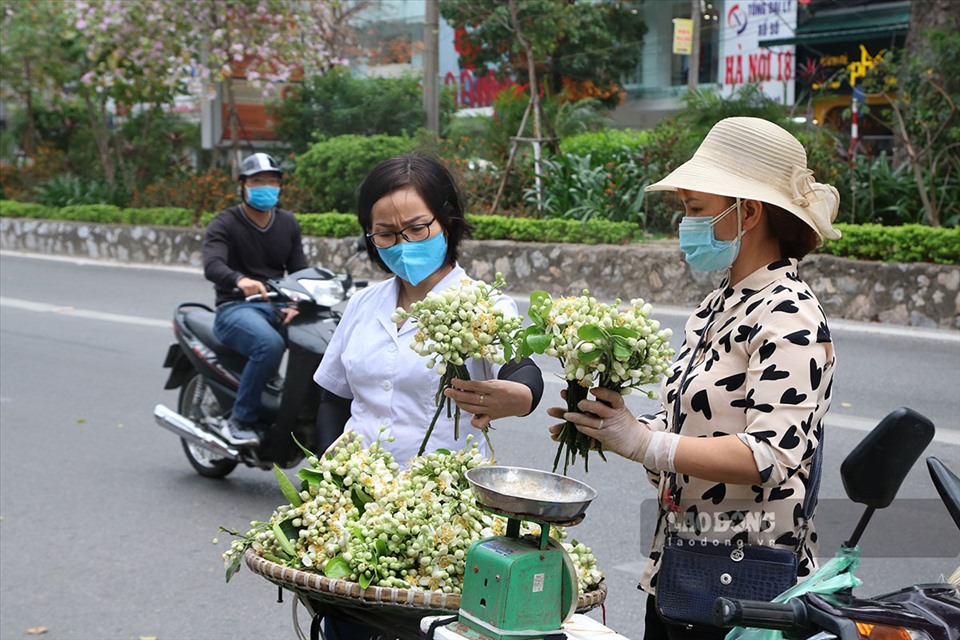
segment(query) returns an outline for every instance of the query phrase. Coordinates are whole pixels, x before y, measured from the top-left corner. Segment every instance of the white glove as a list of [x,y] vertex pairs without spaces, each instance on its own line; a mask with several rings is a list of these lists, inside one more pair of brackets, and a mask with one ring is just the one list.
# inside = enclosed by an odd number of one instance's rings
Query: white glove
[[578,406],[585,413],[565,412],[561,416],[574,424],[579,431],[599,441],[605,451],[611,451],[629,459],[642,463],[647,468],[654,472],[674,471],[674,457],[680,438],[678,434],[652,430],[645,424],[636,419],[625,405],[622,397],[619,393],[597,387],[590,391],[598,400],[582,400]]

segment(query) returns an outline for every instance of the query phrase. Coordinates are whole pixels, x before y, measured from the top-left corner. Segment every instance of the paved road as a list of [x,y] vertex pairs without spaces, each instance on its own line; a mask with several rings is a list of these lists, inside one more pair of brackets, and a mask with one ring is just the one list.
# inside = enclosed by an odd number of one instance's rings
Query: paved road
[[[0,639],[26,638],[27,628],[47,627],[47,639],[122,640],[153,636],[163,640],[292,638],[290,597],[276,605],[276,588],[245,570],[225,586],[219,556],[226,546],[211,544],[220,524],[245,530],[250,519],[264,519],[282,499],[269,472],[241,468],[223,482],[204,480],[191,471],[174,437],[153,424],[151,411],[155,402],[176,403],[175,393],[161,390],[165,377],[160,365],[170,338],[169,318],[177,301],[211,299],[210,289],[196,271],[109,266],[77,261],[41,259],[0,252]],[[894,407],[909,405],[933,418],[939,433],[928,451],[960,470],[960,333],[920,331],[835,322],[833,326],[840,362],[832,411],[819,526],[826,556],[851,532],[860,511],[842,500],[839,464],[868,428]],[[633,464],[613,458],[606,465],[597,461],[584,479],[600,491],[584,522],[569,533],[593,546],[611,588],[606,610],[608,624],[630,638],[642,637],[642,598],[635,586],[647,547],[639,511],[654,495]],[[901,509],[877,513],[863,540],[863,595],[891,590],[907,582],[934,580],[957,567],[960,536],[931,496],[932,490],[922,465],[915,468],[899,492]],[[550,468],[554,449],[543,433],[549,420],[542,410],[555,398],[560,385],[549,374],[545,402],[532,418],[502,421],[493,437],[501,463]],[[685,310],[661,308],[656,313],[678,332]],[[635,400],[637,410],[651,407]],[[547,374],[557,369],[544,361]]]

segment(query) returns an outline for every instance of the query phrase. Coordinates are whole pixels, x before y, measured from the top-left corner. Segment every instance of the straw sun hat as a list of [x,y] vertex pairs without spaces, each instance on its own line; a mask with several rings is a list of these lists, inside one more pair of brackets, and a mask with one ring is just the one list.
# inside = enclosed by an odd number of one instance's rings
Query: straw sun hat
[[840,195],[833,186],[815,182],[812,170],[808,169],[805,149],[794,136],[782,128],[764,119],[749,117],[732,117],[721,120],[709,132],[691,159],[679,167],[662,180],[646,187],[645,191],[674,191],[681,189],[761,201],[780,207],[798,217],[817,232],[821,238],[838,239],[842,234],[831,225],[837,215]]

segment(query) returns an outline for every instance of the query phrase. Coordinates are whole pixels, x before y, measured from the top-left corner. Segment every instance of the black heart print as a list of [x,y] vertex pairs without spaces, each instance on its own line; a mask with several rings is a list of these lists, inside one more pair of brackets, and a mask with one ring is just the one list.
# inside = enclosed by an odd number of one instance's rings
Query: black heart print
[[761,380],[780,380],[789,377],[789,372],[777,369],[775,364],[772,364],[765,369],[761,375]]
[[703,500],[710,500],[715,505],[721,504],[726,494],[726,485],[723,483],[718,483],[705,492],[701,496]]
[[805,394],[799,393],[797,389],[791,387],[784,392],[781,397],[781,404],[798,405],[804,401],[808,396]]
[[761,346],[758,351],[760,356],[760,362],[762,363],[775,353],[776,349],[776,344],[765,340]]
[[803,329],[783,336],[785,339],[793,344],[801,346],[805,346],[810,344],[809,337],[811,333],[809,329]]
[[788,498],[794,494],[795,490],[792,488],[774,487],[770,492],[769,496],[769,500],[772,501],[784,500]]
[[720,386],[724,387],[726,391],[731,392],[736,390],[742,387],[746,380],[746,373],[738,373],[719,380],[715,383],[715,386]]
[[797,434],[797,426],[790,426],[780,439],[779,446],[784,449],[793,449],[800,445],[801,441]]
[[810,375],[811,389],[815,391],[819,389],[822,379],[823,369],[820,368],[815,358],[811,358],[810,363]]
[[702,413],[707,420],[711,419],[712,415],[708,395],[705,389],[702,389],[695,394],[691,399],[691,409],[696,412]]
[[791,314],[795,314],[799,312],[798,308],[794,302],[790,300],[780,302],[775,308],[774,306],[773,312],[778,312]]

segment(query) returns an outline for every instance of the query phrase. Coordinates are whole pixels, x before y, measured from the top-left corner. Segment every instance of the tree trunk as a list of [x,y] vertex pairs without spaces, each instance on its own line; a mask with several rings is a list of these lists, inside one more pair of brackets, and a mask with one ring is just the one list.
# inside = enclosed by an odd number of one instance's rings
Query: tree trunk
[[232,76],[223,79],[228,108],[228,123],[231,133],[231,142],[229,162],[232,180],[235,182],[239,179],[239,151],[240,147],[239,130],[240,125],[235,96],[232,85]]
[[[960,26],[960,4],[953,0],[915,0],[911,3],[910,26],[904,46],[904,60],[921,60],[932,59],[932,53],[929,41],[925,34],[928,30],[936,28],[948,28],[952,23],[954,27]],[[934,202],[923,175],[923,160],[930,150],[930,140],[924,141],[912,140],[902,116],[895,104],[893,110],[901,136],[901,144],[895,152],[895,158],[901,158],[905,155],[914,176],[927,221],[932,226],[940,226],[938,203]],[[943,74],[956,73],[955,69],[942,69],[932,68],[929,81],[936,85],[942,85]]]
[[25,83],[26,89],[24,94],[26,109],[26,124],[21,143],[21,147],[27,158],[34,158],[36,154],[36,128],[32,96],[33,98],[32,85],[30,74],[30,67],[28,63],[24,68]]
[[88,90],[83,90],[83,99],[86,106],[88,121],[91,128],[106,181],[112,187],[115,182],[116,170],[110,148],[110,141],[111,135],[106,120],[106,108],[104,100],[100,100],[99,108],[95,106]]
[[516,0],[509,0],[509,6],[512,24],[516,38],[523,48],[526,60],[530,97],[530,109],[533,116],[533,133],[532,142],[534,154],[535,190],[536,188],[538,215],[542,210],[543,204],[540,163],[541,163],[541,142],[542,138],[541,117],[542,113],[539,101],[539,93],[536,72],[535,56],[530,40],[523,35],[518,14],[518,8]]
[[[910,59],[916,59],[926,57],[930,52],[929,41],[923,36],[926,31],[933,28],[946,28],[949,24],[948,19],[951,17],[960,24],[960,4],[954,0],[913,0],[911,4],[910,25],[904,47],[906,56]],[[953,73],[957,70],[941,69],[933,72]]]

